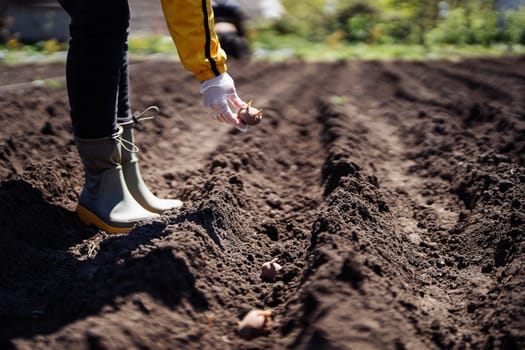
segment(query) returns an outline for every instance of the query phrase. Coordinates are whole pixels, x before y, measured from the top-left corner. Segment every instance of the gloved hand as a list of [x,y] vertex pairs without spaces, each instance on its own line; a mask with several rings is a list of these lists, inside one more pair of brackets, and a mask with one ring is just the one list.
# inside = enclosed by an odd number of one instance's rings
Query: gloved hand
[[237,94],[232,77],[228,73],[224,73],[211,79],[205,81],[201,83],[200,91],[203,96],[203,102],[204,106],[209,108],[210,117],[220,122],[226,122],[239,129],[242,131],[247,131],[248,127],[246,124],[240,121],[230,108],[228,101],[232,103],[235,107],[242,108],[246,107],[248,104],[241,100]]

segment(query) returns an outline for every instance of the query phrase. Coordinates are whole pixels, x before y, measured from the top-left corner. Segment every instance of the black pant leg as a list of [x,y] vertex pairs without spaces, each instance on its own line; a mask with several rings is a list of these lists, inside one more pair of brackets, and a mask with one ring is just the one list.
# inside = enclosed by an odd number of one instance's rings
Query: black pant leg
[[129,116],[129,101],[127,67],[127,38],[129,31],[130,10],[127,0],[113,0],[109,1],[95,0],[60,0],[61,4],[71,17],[70,32],[71,36],[66,68],[67,84],[74,135],[84,138],[96,138],[109,136],[116,130],[117,112],[119,116]]

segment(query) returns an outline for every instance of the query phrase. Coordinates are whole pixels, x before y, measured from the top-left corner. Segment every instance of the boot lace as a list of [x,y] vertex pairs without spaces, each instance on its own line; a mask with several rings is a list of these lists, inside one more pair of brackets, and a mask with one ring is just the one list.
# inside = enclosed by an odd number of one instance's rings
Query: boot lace
[[122,148],[131,153],[138,153],[140,150],[138,146],[132,142],[125,139],[120,136],[117,139],[120,144]]
[[143,111],[139,113],[135,113],[132,117],[134,123],[138,123],[144,120],[150,120],[158,116],[160,112],[159,108],[156,106],[150,106]]
[[[135,113],[132,117],[133,123],[140,123],[141,121],[154,119],[155,117],[159,115],[160,111],[157,106],[150,106],[143,111]],[[134,153],[138,153],[140,150],[138,146],[132,142],[125,139],[119,136],[119,141],[122,148],[129,152]]]

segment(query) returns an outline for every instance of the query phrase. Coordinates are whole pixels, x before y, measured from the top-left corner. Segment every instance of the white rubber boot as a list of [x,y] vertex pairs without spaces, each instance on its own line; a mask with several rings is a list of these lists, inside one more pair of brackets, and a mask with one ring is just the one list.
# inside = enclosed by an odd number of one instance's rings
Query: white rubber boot
[[109,137],[97,139],[86,139],[75,137],[75,142],[84,167],[85,175],[85,183],[79,198],[76,212],[80,220],[87,224],[92,224],[109,233],[125,233],[130,231],[137,222],[159,217],[159,215],[145,209],[133,198],[126,185],[120,163],[121,155],[121,143],[122,127],[118,132]]
[[[183,202],[177,199],[161,199],[154,195],[148,188],[144,182],[139,169],[139,161],[137,155],[138,149],[135,145],[133,129],[133,124],[141,120],[136,118],[134,120],[119,124],[123,129],[123,137],[122,159],[121,163],[123,168],[123,172],[127,187],[137,202],[148,210],[160,214],[169,210],[178,209],[183,206]],[[155,106],[150,108],[154,108],[158,111]]]

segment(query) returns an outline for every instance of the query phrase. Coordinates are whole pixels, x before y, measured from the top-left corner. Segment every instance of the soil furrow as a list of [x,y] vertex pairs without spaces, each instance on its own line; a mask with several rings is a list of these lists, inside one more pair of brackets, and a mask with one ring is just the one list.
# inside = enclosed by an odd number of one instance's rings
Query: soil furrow
[[[156,104],[162,112],[155,120],[136,125],[139,156],[146,184],[161,197],[179,197],[187,203],[182,210],[167,213],[157,220],[141,223],[129,234],[112,236],[79,222],[73,210],[82,184],[82,169],[72,140],[65,87],[59,84],[11,89],[0,94],[0,199],[0,347],[10,349],[68,349],[72,348],[231,349],[516,349],[525,347],[524,319],[525,145],[524,106],[518,95],[524,90],[522,56],[497,59],[474,59],[458,63],[439,61],[415,62],[231,62],[229,66],[241,97],[266,110],[262,123],[243,133],[208,119],[195,79],[176,62],[150,60],[131,65],[132,105],[135,112]],[[252,308],[272,309],[273,324],[269,331],[252,340],[241,339],[236,331],[237,322]],[[61,75],[61,64],[0,67],[1,82],[10,84]],[[260,279],[261,264],[275,257],[284,268],[273,282]]]
[[[374,171],[380,182],[382,191],[387,197],[396,198],[389,201],[396,233],[403,239],[412,243],[408,249],[421,256],[426,256],[426,264],[417,264],[415,268],[419,276],[425,276],[433,282],[422,280],[417,292],[413,297],[413,301],[427,316],[429,324],[438,319],[447,321],[439,321],[440,327],[445,330],[454,328],[459,337],[468,335],[475,326],[475,320],[462,317],[461,321],[450,309],[450,305],[466,307],[464,302],[472,292],[471,286],[487,291],[495,282],[479,270],[470,268],[457,272],[456,278],[462,281],[462,285],[455,283],[451,285],[442,283],[443,273],[436,273],[436,268],[445,269],[455,258],[454,254],[450,255],[448,249],[444,249],[433,232],[453,230],[458,222],[460,213],[456,208],[461,207],[458,197],[450,192],[448,182],[438,178],[428,179],[410,171],[415,162],[407,157],[408,153],[407,145],[399,138],[403,131],[395,127],[391,120],[380,115],[364,115],[350,106],[347,113],[370,128],[369,137],[375,141],[374,145],[377,149],[373,156],[376,161],[373,167]],[[430,189],[438,194],[429,199],[427,193]],[[441,342],[446,346],[446,331],[443,332]]]

